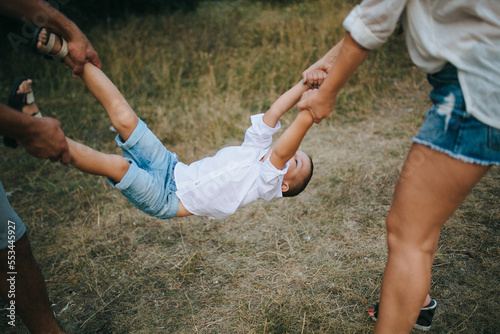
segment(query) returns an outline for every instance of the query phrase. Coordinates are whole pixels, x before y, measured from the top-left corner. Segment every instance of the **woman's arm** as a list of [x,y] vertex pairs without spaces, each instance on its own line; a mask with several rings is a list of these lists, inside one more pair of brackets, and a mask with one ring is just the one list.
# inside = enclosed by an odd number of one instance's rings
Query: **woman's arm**
[[[369,50],[362,47],[347,32],[341,43],[337,44],[331,51],[330,55],[326,58],[332,61],[331,65],[328,70],[328,75],[319,89],[314,90],[299,102],[298,106],[299,110],[308,110],[314,118],[314,122],[318,123],[324,118],[330,115],[335,107],[337,99],[337,94],[356,70],[362,63],[369,53]],[[319,65],[326,63],[324,62],[318,62]]]
[[[278,122],[280,118],[296,104],[301,98],[303,93],[310,89],[306,83],[305,79],[303,79],[293,87],[283,94],[272,104],[270,108],[265,114],[263,118],[264,123],[269,126],[274,128]],[[318,85],[325,79],[327,75],[325,71],[320,69],[311,69],[307,71],[309,71],[310,75],[317,79]]]

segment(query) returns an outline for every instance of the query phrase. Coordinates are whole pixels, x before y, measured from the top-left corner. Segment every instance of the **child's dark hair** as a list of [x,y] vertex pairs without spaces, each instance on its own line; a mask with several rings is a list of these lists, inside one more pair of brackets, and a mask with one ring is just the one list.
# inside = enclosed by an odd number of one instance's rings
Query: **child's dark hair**
[[292,197],[296,196],[302,192],[305,189],[309,182],[312,177],[314,168],[313,162],[311,157],[309,156],[308,156],[310,160],[311,165],[311,169],[309,175],[300,182],[295,183],[291,184],[288,190],[288,191],[282,193],[283,197]]

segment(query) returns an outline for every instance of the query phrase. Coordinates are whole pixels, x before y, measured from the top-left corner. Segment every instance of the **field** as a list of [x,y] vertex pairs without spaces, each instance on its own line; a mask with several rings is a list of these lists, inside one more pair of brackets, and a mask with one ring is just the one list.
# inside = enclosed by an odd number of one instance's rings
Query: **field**
[[[315,161],[315,173],[307,190],[296,198],[253,203],[223,221],[194,217],[164,221],[150,218],[132,206],[102,178],[83,174],[75,169],[32,158],[24,151],[0,147],[0,178],[15,209],[26,224],[34,252],[45,277],[54,311],[64,328],[73,333],[370,333],[374,325],[366,313],[378,299],[386,258],[385,221],[401,166],[429,105],[427,96],[429,89],[425,76],[413,66],[405,50],[404,36],[393,36],[382,48],[373,52],[341,93],[335,114],[310,130],[301,147]],[[151,14],[111,20],[84,30],[103,61],[103,71],[112,79],[142,119],[146,121],[168,149],[177,153],[181,161],[188,163],[215,153],[220,147],[241,143],[250,115],[266,111],[273,101],[302,77],[300,73],[319,58],[343,36],[342,21],[355,1],[318,0],[275,5],[237,1],[202,2],[196,12]],[[431,333],[500,333],[500,169],[492,169],[443,228],[432,272],[431,296],[439,302]],[[118,153],[107,116],[81,83],[63,66],[31,54],[26,47],[14,53],[8,44],[3,46],[0,97],[5,102],[12,81],[23,73],[33,78],[36,100],[43,114],[60,120],[67,136],[102,151]],[[27,331],[19,318],[15,330],[7,325],[6,310],[0,311],[0,332],[8,334]],[[296,111],[292,110],[282,121],[284,128],[292,122]],[[0,301],[1,310],[8,305]]]

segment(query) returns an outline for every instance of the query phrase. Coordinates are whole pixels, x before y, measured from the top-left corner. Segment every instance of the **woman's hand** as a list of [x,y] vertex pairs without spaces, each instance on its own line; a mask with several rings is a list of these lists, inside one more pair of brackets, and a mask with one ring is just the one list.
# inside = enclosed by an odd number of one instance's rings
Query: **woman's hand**
[[337,94],[321,94],[319,89],[312,89],[303,93],[301,100],[298,104],[298,107],[300,111],[306,110],[310,112],[313,117],[314,123],[320,123],[322,119],[328,117],[333,111],[335,107],[337,99]]

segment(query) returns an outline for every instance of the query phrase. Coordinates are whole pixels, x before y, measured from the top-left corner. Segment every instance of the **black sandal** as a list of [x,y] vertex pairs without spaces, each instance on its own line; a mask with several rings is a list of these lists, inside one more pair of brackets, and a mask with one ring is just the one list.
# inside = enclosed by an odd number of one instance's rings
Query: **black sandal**
[[[68,48],[67,41],[63,37],[59,36],[52,32],[47,28],[43,27],[37,27],[34,33],[31,44],[32,50],[35,54],[39,54],[43,55],[46,59],[50,59],[58,62],[62,62],[64,58],[68,55]],[[38,37],[40,33],[44,28],[46,29],[48,36],[47,43],[43,44],[39,50],[37,46],[38,41]],[[61,45],[61,49],[57,53],[53,54],[51,52],[54,47],[56,38],[59,38]]]
[[[29,79],[25,76],[20,76],[14,83],[11,89],[9,96],[7,105],[13,109],[22,112],[22,108],[27,105],[33,104],[35,101],[34,95],[32,91],[25,93],[18,93],[17,91],[22,82]],[[5,146],[12,148],[17,148],[18,145],[15,139],[8,137],[4,137],[3,140]],[[41,113],[39,111],[31,116],[38,117],[42,117]]]

